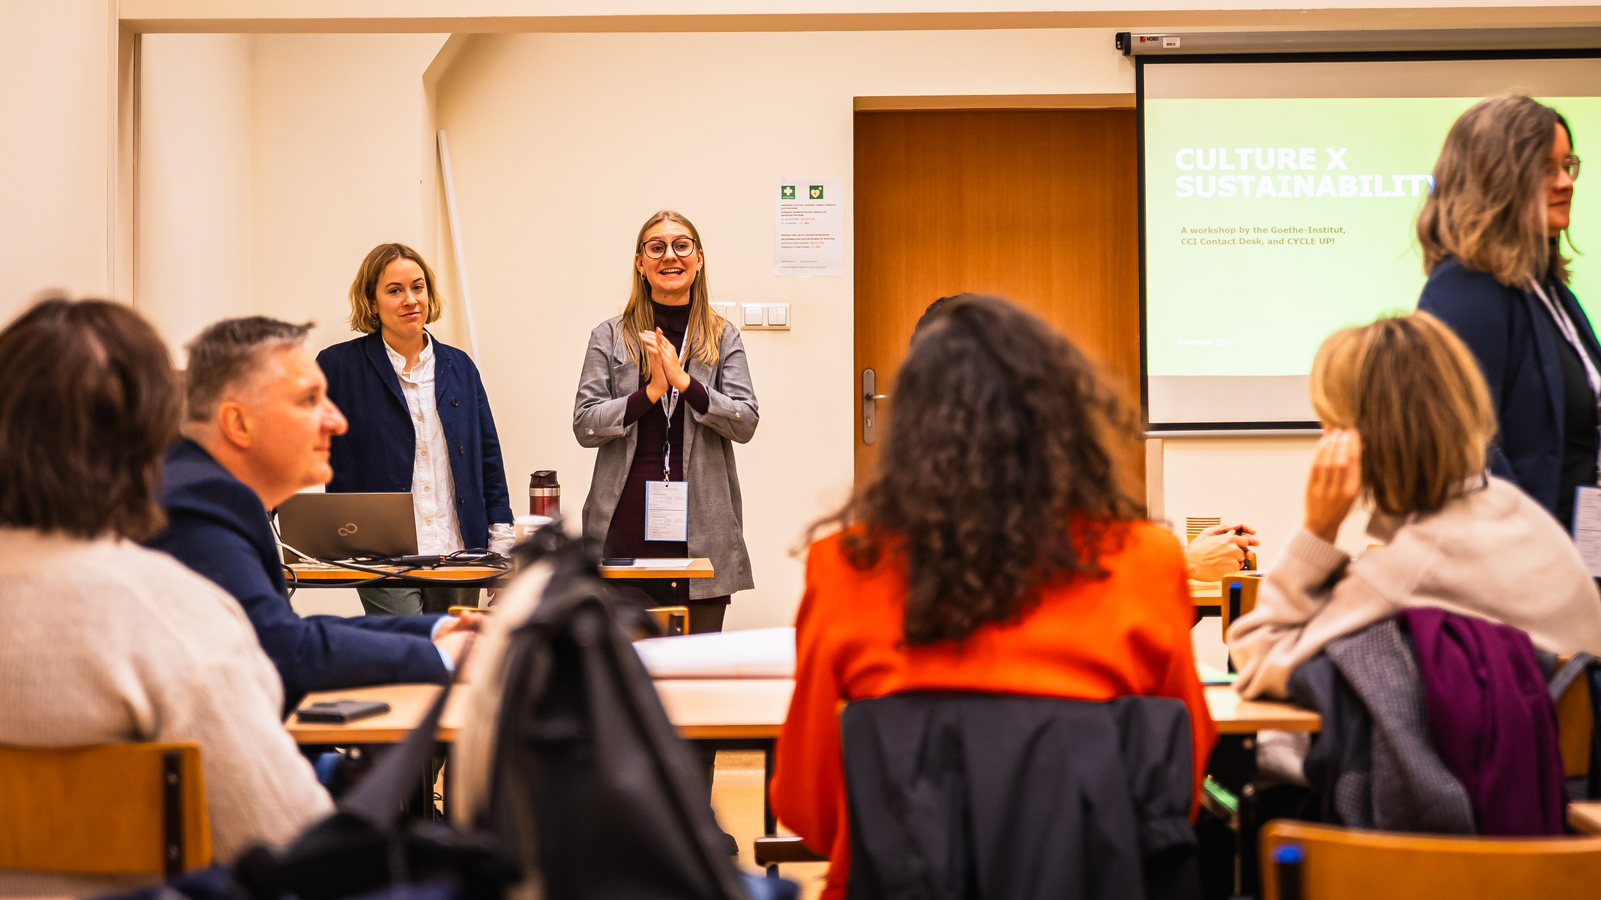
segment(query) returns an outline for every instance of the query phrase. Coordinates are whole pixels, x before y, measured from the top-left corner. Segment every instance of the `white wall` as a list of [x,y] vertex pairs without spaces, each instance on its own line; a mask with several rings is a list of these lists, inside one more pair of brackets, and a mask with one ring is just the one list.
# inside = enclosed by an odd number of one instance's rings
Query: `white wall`
[[853,277],[783,278],[772,275],[773,188],[777,175],[844,176],[851,189],[854,96],[921,94],[1111,93],[1133,91],[1133,66],[1111,49],[1111,30],[712,34],[500,35],[473,37],[438,86],[436,115],[450,137],[468,261],[484,347],[483,367],[515,491],[536,467],[559,470],[567,515],[580,514],[595,454],[576,445],[569,426],[577,376],[590,328],[619,311],[627,293],[633,240],[640,223],[659,207],[674,207],[694,220],[703,235],[714,298],[726,301],[788,301],[795,317],[791,332],[744,334],[763,420],[752,443],[736,448],[756,590],[736,596],[729,627],[789,623],[800,594],[802,569],[789,554],[809,521],[843,499],[852,478]]
[[[434,158],[418,137],[428,130],[422,75],[448,36],[444,35],[257,35],[251,97],[252,133],[252,310],[257,313],[319,324],[311,339],[316,349],[355,337],[346,324],[348,288],[364,255],[380,242],[397,241],[409,244],[430,260],[437,258],[432,217]],[[454,340],[453,323],[446,321],[441,339]]]
[[142,49],[135,284],[136,304],[168,341],[178,365],[184,365],[182,346],[207,324],[221,318],[250,314],[251,86],[252,39],[249,35],[176,34],[144,36]]
[[[1186,516],[1220,516],[1226,522],[1245,522],[1256,529],[1262,544],[1258,549],[1259,563],[1266,568],[1271,564],[1291,532],[1303,525],[1305,483],[1316,442],[1316,438],[1226,439],[1169,439],[1163,441],[1164,517],[1182,534]],[[1347,519],[1336,543],[1353,554],[1361,551],[1370,541],[1365,535],[1366,513],[1359,510]]]
[[433,255],[432,157],[418,138],[428,127],[421,77],[446,35],[246,35],[146,35],[143,50],[137,303],[175,347],[215,319],[255,313],[320,324],[312,339],[314,350],[348,338],[346,292],[362,256],[379,242],[399,240]]
[[6,273],[0,288],[0,323],[9,322],[41,288],[59,287],[80,295],[109,293],[108,197],[112,140],[112,78],[115,43],[105,0],[0,0],[0,172],[0,269]]

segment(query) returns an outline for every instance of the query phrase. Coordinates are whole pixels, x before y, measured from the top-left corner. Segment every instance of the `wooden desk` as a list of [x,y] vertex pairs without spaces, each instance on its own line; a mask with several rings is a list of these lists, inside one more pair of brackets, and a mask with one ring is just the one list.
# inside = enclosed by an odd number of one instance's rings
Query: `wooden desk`
[[1581,833],[1596,836],[1601,836],[1601,801],[1581,801],[1569,803],[1567,816],[1569,824]]
[[[318,702],[342,699],[376,700],[389,703],[392,709],[387,713],[346,724],[302,723],[292,714],[285,723],[286,730],[300,744],[327,744],[344,745],[398,743],[418,725],[438,695],[440,686],[428,684],[395,684],[310,693],[302,702],[302,707]],[[459,730],[463,692],[458,688],[447,702],[437,736],[441,742],[454,742]]]
[[1241,699],[1232,686],[1209,686],[1204,689],[1208,708],[1220,734],[1229,735],[1251,734],[1265,730],[1300,732],[1315,732],[1320,730],[1321,722],[1319,714],[1284,702]]
[[[657,690],[669,718],[687,740],[775,738],[787,714],[794,683],[789,679],[677,679],[656,681]],[[369,699],[390,702],[391,712],[344,725],[301,723],[290,717],[285,728],[301,744],[370,744],[398,742],[420,721],[440,689],[435,685],[411,684],[381,686],[312,693],[301,704],[340,699]],[[1220,733],[1231,735],[1251,734],[1261,730],[1318,731],[1321,725],[1319,714],[1282,702],[1241,700],[1230,686],[1205,687],[1206,702]],[[455,740],[459,726],[459,691],[447,702],[438,737],[447,742]],[[1601,802],[1596,816],[1601,820]]]
[[655,682],[657,691],[670,720],[685,739],[774,739],[786,717],[795,681],[786,678],[754,679],[662,679]]
[[[681,736],[689,740],[770,740],[775,738],[787,712],[794,681],[788,679],[692,680],[658,680],[657,687],[665,710]],[[401,741],[422,719],[441,688],[426,684],[399,684],[309,693],[301,705],[340,699],[377,700],[390,703],[390,712],[347,724],[303,723],[291,715],[284,726],[297,743],[346,745],[395,743]],[[444,742],[454,742],[459,731],[463,690],[458,688],[447,702],[437,737]]]
[[[763,751],[767,781],[771,779],[774,760],[773,745],[787,713],[794,686],[793,679],[664,679],[654,682],[664,709],[681,736],[711,749]],[[438,686],[410,684],[321,692],[308,695],[301,705],[336,699],[370,699],[387,701],[393,708],[386,714],[343,725],[300,723],[291,715],[285,727],[299,744],[357,745],[399,742],[421,720],[439,692]],[[1233,776],[1218,772],[1238,789],[1254,775],[1253,737],[1258,730],[1317,731],[1321,725],[1319,715],[1286,703],[1241,700],[1230,686],[1205,687],[1207,706],[1222,736],[1213,762]],[[437,737],[444,742],[455,741],[461,724],[462,690],[453,692],[442,717]],[[777,827],[763,793],[765,834],[774,834]]]
[[[512,573],[509,569],[487,566],[441,566],[443,567],[414,569],[396,578],[385,580],[389,584],[401,584],[420,581],[446,585],[471,586],[467,583],[487,587],[499,587],[511,581]],[[295,574],[291,585],[302,588],[328,588],[357,586],[378,579],[383,576],[320,563],[296,563],[285,566]],[[374,565],[363,567],[391,573],[401,573],[405,568],[398,566]]]
[[[514,574],[509,570],[496,567],[469,565],[414,569],[397,578],[388,580],[393,584],[421,581],[447,584],[472,582],[485,587],[500,587],[509,582]],[[378,579],[383,576],[320,563],[295,563],[287,566],[294,574],[294,585],[305,588],[324,588],[357,586]],[[600,567],[600,575],[607,579],[637,579],[710,578],[716,574],[709,558],[695,558],[685,567],[655,567],[644,565],[625,567]],[[400,573],[403,567],[375,565],[363,567],[391,573]]]

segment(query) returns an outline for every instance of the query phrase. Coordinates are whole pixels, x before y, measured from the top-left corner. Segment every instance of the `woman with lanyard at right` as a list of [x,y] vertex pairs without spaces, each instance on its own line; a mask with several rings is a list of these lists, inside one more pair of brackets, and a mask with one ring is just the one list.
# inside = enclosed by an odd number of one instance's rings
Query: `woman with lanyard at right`
[[754,587],[742,530],[742,507],[732,444],[749,442],[758,423],[757,404],[739,331],[710,308],[703,246],[693,225],[679,213],[663,210],[651,216],[637,234],[631,292],[623,313],[600,324],[591,333],[574,407],[574,432],[581,446],[599,448],[583,519],[585,535],[603,540],[606,557],[651,558],[707,557],[716,571],[712,578],[673,580],[646,588],[650,605],[688,605],[690,633],[720,631],[731,593]]
[[1417,230],[1428,278],[1417,307],[1444,321],[1473,351],[1489,387],[1500,430],[1489,454],[1490,471],[1517,484],[1571,531],[1577,490],[1597,485],[1601,427],[1601,349],[1587,317],[1569,288],[1568,260],[1560,253],[1559,238],[1569,225],[1572,193],[1579,166],[1566,120],[1554,110],[1527,97],[1511,95],[1485,99],[1464,113],[1451,128],[1434,170],[1434,186],[1419,215]]

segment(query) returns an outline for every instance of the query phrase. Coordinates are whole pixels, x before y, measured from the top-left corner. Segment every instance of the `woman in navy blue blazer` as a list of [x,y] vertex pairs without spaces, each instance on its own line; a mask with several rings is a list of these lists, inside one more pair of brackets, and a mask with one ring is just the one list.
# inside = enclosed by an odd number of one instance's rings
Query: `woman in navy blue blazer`
[[1493,473],[1514,482],[1570,529],[1577,488],[1597,485],[1601,427],[1601,349],[1588,318],[1569,288],[1568,260],[1560,253],[1559,238],[1568,227],[1574,183],[1580,168],[1566,120],[1554,110],[1522,95],[1487,98],[1464,113],[1451,128],[1434,170],[1434,186],[1416,222],[1428,278],[1417,306],[1449,325],[1475,354],[1490,390],[1500,429],[1488,459]]
[[[433,338],[424,326],[439,319],[442,306],[431,269],[416,251],[398,242],[375,247],[364,260],[350,289],[350,326],[365,336],[327,348],[316,357],[328,381],[328,394],[349,420],[349,431],[333,438],[330,457],[333,473],[328,492],[412,492],[419,554],[442,554],[465,549],[510,550],[512,514],[498,436],[479,372],[468,355]],[[409,614],[446,611],[452,605],[477,606],[477,588],[359,588],[367,613]]]

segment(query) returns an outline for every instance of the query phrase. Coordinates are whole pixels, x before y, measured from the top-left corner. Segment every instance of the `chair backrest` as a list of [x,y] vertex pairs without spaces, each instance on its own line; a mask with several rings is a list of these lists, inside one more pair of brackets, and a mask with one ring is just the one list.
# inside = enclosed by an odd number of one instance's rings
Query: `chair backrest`
[[211,864],[210,828],[204,794],[199,747],[196,743],[137,743],[57,749],[0,747],[0,862],[0,867],[84,874],[176,874]]
[[690,611],[688,606],[675,606],[653,607],[649,608],[645,611],[654,619],[663,636],[676,636],[688,633]]
[[[1480,898],[1589,896],[1601,882],[1601,838],[1485,838],[1435,836],[1359,830],[1276,819],[1261,831],[1263,900],[1300,896],[1312,900],[1370,900],[1377,897],[1404,897],[1413,900],[1476,900]],[[1284,845],[1298,845],[1302,852],[1300,893],[1283,893],[1273,851]]]
[[[1590,694],[1589,679],[1582,674],[1571,681],[1555,702],[1559,741],[1566,777],[1573,778],[1589,774],[1592,734],[1594,725]],[[1559,667],[1568,664],[1569,657],[1559,658]]]
[[1221,583],[1221,599],[1220,604],[1223,630],[1225,635],[1235,619],[1252,611],[1255,607],[1259,588],[1262,581],[1260,574],[1241,572],[1224,578]]
[[850,833],[849,896],[950,897],[949,886],[974,885],[973,897],[1090,896],[1133,897],[1198,886],[1194,832],[1188,819],[1194,795],[1189,712],[1181,700],[1134,695],[1103,701],[976,693],[917,692],[851,701],[840,716]]

